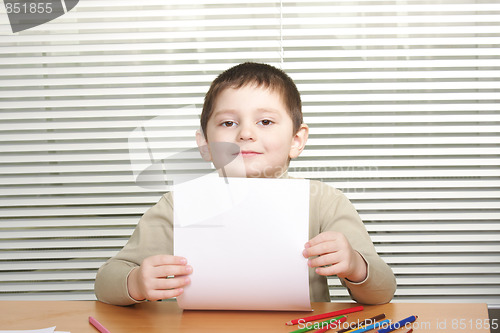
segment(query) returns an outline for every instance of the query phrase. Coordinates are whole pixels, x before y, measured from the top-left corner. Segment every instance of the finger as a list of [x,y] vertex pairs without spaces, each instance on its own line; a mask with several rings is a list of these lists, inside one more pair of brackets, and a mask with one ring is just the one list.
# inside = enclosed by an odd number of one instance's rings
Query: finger
[[342,234],[338,232],[329,231],[327,232],[323,232],[314,237],[305,244],[305,247],[308,248],[327,241],[334,241],[340,237],[342,236]]
[[304,249],[303,253],[304,257],[309,258],[309,257],[322,255],[339,251],[341,249],[338,243],[334,241],[328,241],[313,246],[308,248]]
[[147,299],[151,301],[155,301],[163,299],[167,299],[180,296],[184,291],[184,289],[182,288],[176,288],[178,289],[162,290],[157,290],[151,291],[147,298]]
[[165,290],[178,289],[186,286],[190,284],[191,283],[191,279],[189,277],[185,276],[181,276],[177,277],[161,279],[157,279],[155,283],[154,290]]
[[324,267],[318,267],[314,270],[317,274],[325,276],[329,276],[336,275],[340,277],[344,277],[345,276],[346,266],[345,268],[346,265],[342,263],[338,263],[333,265]]
[[183,257],[178,256],[166,255],[154,255],[156,256],[152,256],[145,259],[143,264],[146,263],[149,265],[153,266],[174,265],[186,265],[187,263],[187,259]]
[[329,253],[331,254],[326,254],[313,259],[309,259],[308,262],[308,266],[311,267],[318,267],[332,265],[336,264],[340,262],[341,262],[341,256],[337,253]]
[[191,274],[193,270],[192,266],[188,265],[164,265],[162,266],[158,266],[153,268],[153,277],[158,278],[165,278],[169,276],[183,275],[187,275]]

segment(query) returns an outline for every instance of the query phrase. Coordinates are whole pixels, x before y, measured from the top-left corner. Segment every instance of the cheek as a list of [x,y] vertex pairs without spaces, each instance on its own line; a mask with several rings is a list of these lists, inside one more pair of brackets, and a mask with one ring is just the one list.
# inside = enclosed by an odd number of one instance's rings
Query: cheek
[[228,136],[226,132],[221,130],[217,128],[209,128],[211,129],[207,129],[207,132],[208,142],[223,142],[228,141]]
[[266,142],[266,146],[269,152],[271,152],[275,154],[274,158],[281,158],[288,159],[288,155],[290,150],[290,141],[286,140],[283,138],[278,138],[280,139],[273,140],[269,140]]

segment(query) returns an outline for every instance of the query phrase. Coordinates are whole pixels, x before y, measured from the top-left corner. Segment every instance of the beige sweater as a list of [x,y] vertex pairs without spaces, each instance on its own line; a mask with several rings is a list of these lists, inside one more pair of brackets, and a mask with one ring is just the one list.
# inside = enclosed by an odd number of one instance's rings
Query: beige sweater
[[[377,304],[389,302],[393,297],[396,287],[395,277],[391,269],[378,255],[362,221],[354,207],[341,191],[318,181],[310,181],[310,207],[309,240],[324,231],[333,231],[342,232],[348,239],[352,247],[362,255],[368,265],[368,277],[360,283],[353,283],[347,280],[341,279],[342,284],[347,288],[352,298],[359,303],[370,304]],[[173,208],[172,195],[168,193],[163,195],[159,202],[143,215],[129,241],[117,255],[106,262],[98,271],[95,283],[95,292],[98,299],[103,302],[118,305],[129,305],[137,302],[129,296],[127,289],[127,277],[131,270],[140,264],[147,257],[159,254],[173,254]],[[310,298],[312,302],[330,302],[330,297],[326,277],[316,274],[313,269],[309,269]]]

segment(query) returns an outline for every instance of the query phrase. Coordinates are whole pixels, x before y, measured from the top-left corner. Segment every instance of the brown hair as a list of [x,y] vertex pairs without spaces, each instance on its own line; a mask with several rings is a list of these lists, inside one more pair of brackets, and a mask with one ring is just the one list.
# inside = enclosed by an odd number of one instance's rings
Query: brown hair
[[212,114],[216,99],[222,91],[228,88],[233,88],[237,89],[249,84],[254,84],[258,87],[262,86],[280,94],[282,99],[293,122],[293,133],[297,133],[303,121],[300,94],[293,80],[283,71],[270,65],[250,62],[246,62],[228,69],[219,75],[212,83],[205,97],[204,103],[201,115],[201,128],[206,139],[207,137],[206,129],[208,121]]

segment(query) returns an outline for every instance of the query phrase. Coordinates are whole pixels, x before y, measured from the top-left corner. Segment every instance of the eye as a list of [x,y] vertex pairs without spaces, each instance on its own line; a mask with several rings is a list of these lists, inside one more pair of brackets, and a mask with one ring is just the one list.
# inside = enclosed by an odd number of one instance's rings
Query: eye
[[236,125],[236,123],[232,121],[225,121],[221,123],[221,126],[226,127],[232,127]]
[[273,121],[268,119],[263,119],[265,120],[262,120],[258,123],[264,126],[268,126],[274,123]]

